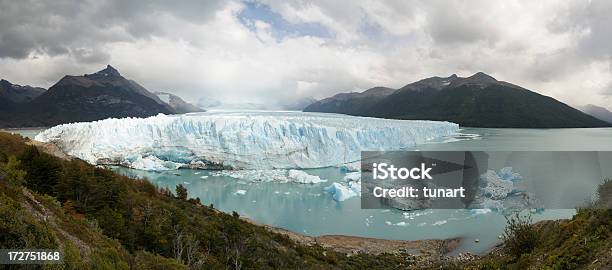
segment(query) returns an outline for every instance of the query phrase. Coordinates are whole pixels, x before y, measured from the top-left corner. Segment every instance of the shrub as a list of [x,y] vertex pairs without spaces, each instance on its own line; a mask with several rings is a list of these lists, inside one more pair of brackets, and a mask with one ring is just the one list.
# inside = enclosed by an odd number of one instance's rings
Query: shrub
[[188,192],[186,188],[181,184],[180,184],[176,186],[176,194],[178,199],[183,200],[187,200],[188,196]]
[[505,250],[509,255],[513,256],[517,259],[521,257],[524,254],[529,253],[534,250],[538,240],[538,230],[531,224],[532,220],[530,215],[521,216],[519,212],[506,217],[507,224],[503,234],[503,236],[505,243]]

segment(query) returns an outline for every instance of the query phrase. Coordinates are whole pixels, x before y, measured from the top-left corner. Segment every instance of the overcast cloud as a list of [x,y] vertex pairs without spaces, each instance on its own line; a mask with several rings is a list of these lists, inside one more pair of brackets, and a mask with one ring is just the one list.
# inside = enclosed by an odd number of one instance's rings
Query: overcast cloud
[[612,110],[612,1],[377,1],[371,0],[343,1],[293,1],[277,0],[247,1],[85,1],[0,0],[0,77],[15,83],[49,87],[66,74],[75,75],[94,72],[110,64],[149,89],[176,93],[189,100],[210,97],[231,102],[255,102],[272,104],[306,96],[320,98],[340,92],[363,90],[375,86],[399,87],[424,77],[452,75],[468,76],[480,70],[502,80],[509,81],[573,105],[596,104]]

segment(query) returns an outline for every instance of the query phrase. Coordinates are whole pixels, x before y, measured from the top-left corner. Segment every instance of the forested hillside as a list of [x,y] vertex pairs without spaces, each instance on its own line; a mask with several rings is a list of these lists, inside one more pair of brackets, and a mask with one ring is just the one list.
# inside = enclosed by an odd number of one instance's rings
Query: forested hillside
[[0,248],[60,248],[66,255],[66,269],[94,268],[99,269],[179,269],[183,268],[202,269],[330,269],[393,268],[408,264],[401,254],[376,256],[365,254],[350,256],[317,246],[305,246],[292,241],[288,237],[242,220],[236,213],[228,215],[189,197],[186,190],[180,186],[174,191],[159,189],[146,180],[137,180],[122,176],[103,168],[98,168],[79,160],[63,160],[39,151],[36,147],[27,145],[21,137],[0,132],[0,216]]

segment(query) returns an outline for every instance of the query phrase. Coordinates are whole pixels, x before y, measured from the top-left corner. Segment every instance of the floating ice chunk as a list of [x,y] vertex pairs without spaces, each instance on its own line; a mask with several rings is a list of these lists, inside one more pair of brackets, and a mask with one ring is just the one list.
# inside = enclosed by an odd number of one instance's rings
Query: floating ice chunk
[[210,176],[205,175],[204,176],[200,176],[201,179],[206,179]]
[[359,195],[358,193],[357,193],[349,187],[341,183],[337,182],[333,183],[329,186],[323,189],[328,193],[332,194],[332,198],[336,201],[340,202]]
[[293,170],[289,170],[287,177],[292,182],[307,184],[314,184],[323,182],[327,182],[327,180],[325,179],[321,179],[319,176],[311,175],[303,171],[297,170],[291,169]]
[[498,176],[502,179],[510,181],[515,182],[522,180],[522,176],[518,173],[512,172],[512,167],[504,167],[498,172]]
[[348,182],[355,181],[360,181],[361,177],[361,173],[359,172],[349,172],[351,173],[347,173],[344,177],[344,181]]
[[352,172],[346,174],[343,179],[344,182],[337,182],[323,189],[332,195],[333,199],[340,202],[353,197],[357,196],[361,196],[361,172]]
[[169,161],[164,161],[154,156],[147,156],[143,157],[139,155],[131,162],[127,162],[124,164],[131,168],[148,171],[158,171],[175,170],[181,167],[182,164]]
[[346,163],[339,166],[341,170],[341,171],[348,172],[359,172],[361,169],[361,162],[349,162],[351,163]]
[[[84,160],[92,164],[117,164],[130,166],[135,161],[127,157],[149,156],[158,158],[147,161],[169,161],[192,167],[246,169],[270,169],[321,168],[358,161],[362,150],[399,150],[456,133],[459,127],[455,123],[432,121],[396,120],[349,116],[336,114],[293,112],[217,112],[179,115],[161,115],[145,118],[108,119],[99,121],[67,124],[56,126],[42,132],[34,138],[39,141],[54,143],[67,154]],[[142,168],[162,169],[166,166],[148,164]]]
[[287,182],[288,180],[285,170],[277,169],[279,170],[222,170],[209,173],[213,176],[225,176],[237,179],[258,182]]
[[280,182],[284,183],[291,182],[306,184],[314,184],[323,182],[327,182],[327,180],[314,175],[312,175],[300,170],[292,170],[277,169],[273,170],[224,170],[213,172],[210,175],[219,176],[225,176],[247,181],[264,182]]
[[509,213],[535,207],[541,204],[521,185],[522,176],[518,173],[513,172],[511,167],[504,167],[497,172],[490,170],[480,176],[480,186],[477,197],[468,208],[473,208],[471,213],[478,214],[482,211],[491,210],[503,213]]
[[493,210],[487,208],[485,209],[470,209],[470,211],[474,216],[477,215],[483,215],[489,213],[493,212],[491,211]]
[[513,191],[513,182],[509,180],[502,179],[496,172],[492,170],[488,170],[486,173],[481,176],[481,180],[486,186],[482,188],[485,196],[494,200],[500,200],[505,198],[509,193]]
[[484,209],[489,209],[493,210],[497,212],[503,212],[505,208],[502,200],[496,200],[489,198],[485,198],[480,202],[479,207],[481,207]]
[[439,220],[441,221],[437,221],[432,224],[434,226],[439,226],[443,225],[447,223],[447,220]]
[[237,190],[235,193],[234,191],[234,195],[244,195],[248,192],[245,190]]

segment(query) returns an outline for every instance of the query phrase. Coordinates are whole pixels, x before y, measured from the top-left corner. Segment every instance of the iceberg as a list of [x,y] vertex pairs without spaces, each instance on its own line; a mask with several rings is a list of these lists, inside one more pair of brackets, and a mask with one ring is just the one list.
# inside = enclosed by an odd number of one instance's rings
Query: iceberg
[[361,196],[361,172],[352,172],[346,174],[343,179],[343,182],[337,182],[333,183],[329,186],[325,187],[324,189],[327,193],[331,194],[334,200],[339,202],[344,201],[353,197]]
[[411,120],[394,120],[321,113],[258,111],[220,111],[177,115],[159,115],[146,118],[132,118],[112,119],[59,125],[46,130],[36,136],[35,140],[55,144],[67,154],[94,164],[116,164],[138,169],[159,170],[174,170],[177,166],[206,169],[299,169],[338,166],[360,160],[360,151],[402,150],[424,142],[456,133],[459,129],[458,125],[451,122]]
[[327,182],[327,179],[322,179],[318,176],[309,174],[303,171],[291,169],[292,170],[276,169],[270,170],[223,170],[210,173],[213,176],[225,176],[237,179],[250,181],[253,182],[273,182],[288,183],[313,184]]
[[325,179],[321,179],[319,176],[311,175],[303,171],[297,170],[291,169],[293,170],[289,170],[288,175],[287,177],[293,182],[305,184],[314,184],[318,183],[327,182],[327,180]]
[[338,202],[341,202],[353,197],[358,196],[359,194],[346,185],[338,182],[334,182],[336,183],[333,183],[329,186],[324,188],[325,191],[331,194],[333,199]]
[[489,170],[480,176],[480,185],[476,199],[467,207],[475,211],[480,211],[474,209],[485,209],[492,210],[506,214],[524,210],[540,207],[540,202],[536,199],[532,193],[526,191],[522,184],[523,177],[518,173],[513,171],[513,167],[504,167],[497,172],[493,170]]

